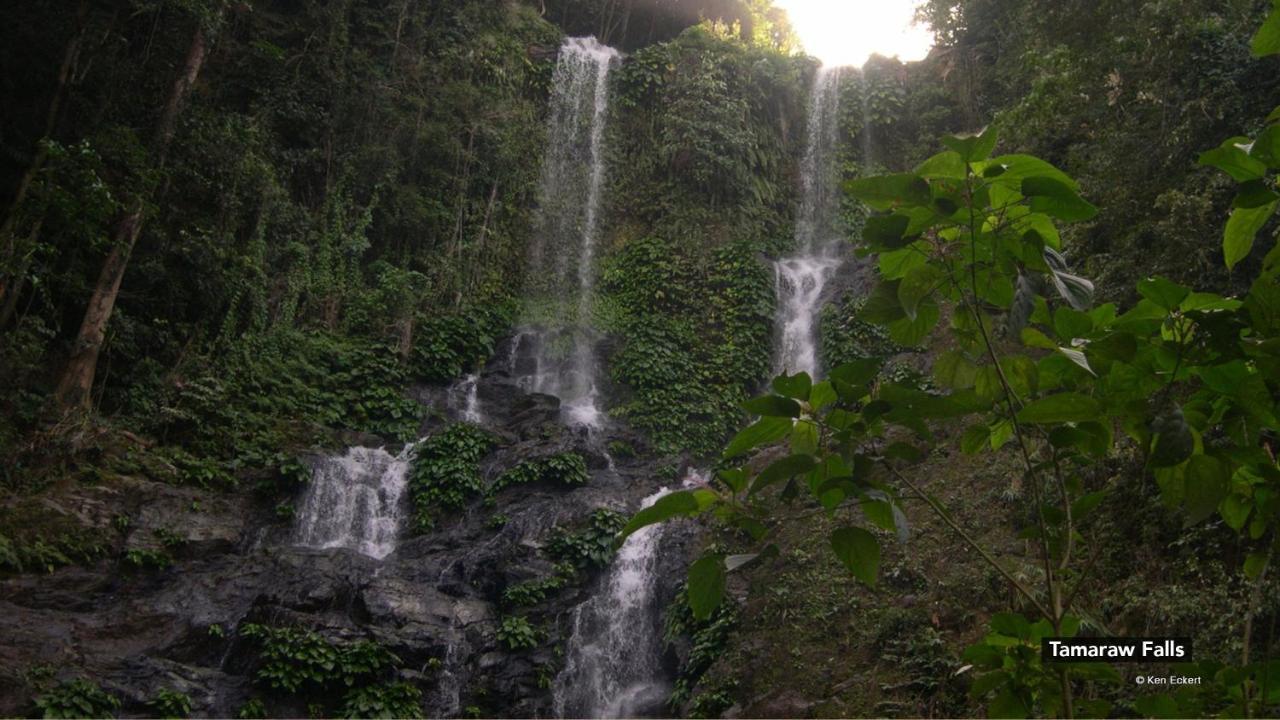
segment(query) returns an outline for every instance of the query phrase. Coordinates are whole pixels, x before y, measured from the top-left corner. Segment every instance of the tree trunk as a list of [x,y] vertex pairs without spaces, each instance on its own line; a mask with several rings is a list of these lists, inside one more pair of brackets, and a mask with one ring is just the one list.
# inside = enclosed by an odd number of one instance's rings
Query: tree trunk
[[[62,414],[88,409],[99,355],[128,262],[143,225],[143,204],[141,199],[135,199],[128,212],[118,221],[114,234],[112,248],[105,261],[90,299],[67,365],[57,388],[55,400]],[[203,27],[197,26],[190,44],[183,72],[175,81],[158,123],[154,149],[157,154],[157,166],[164,167],[181,106],[198,76],[207,54],[207,46]]]

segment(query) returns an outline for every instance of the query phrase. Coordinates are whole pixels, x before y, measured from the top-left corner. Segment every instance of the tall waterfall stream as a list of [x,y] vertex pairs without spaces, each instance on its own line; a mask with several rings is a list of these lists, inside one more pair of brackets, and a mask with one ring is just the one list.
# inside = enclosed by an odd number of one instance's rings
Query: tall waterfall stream
[[842,238],[838,230],[838,167],[835,155],[839,114],[840,68],[819,68],[814,80],[808,109],[806,150],[801,165],[801,202],[798,210],[795,231],[796,254],[775,261],[775,283],[777,298],[778,351],[774,366],[777,372],[797,373],[803,371],[814,377],[819,373],[817,326],[820,312],[827,299],[827,285],[843,262]]

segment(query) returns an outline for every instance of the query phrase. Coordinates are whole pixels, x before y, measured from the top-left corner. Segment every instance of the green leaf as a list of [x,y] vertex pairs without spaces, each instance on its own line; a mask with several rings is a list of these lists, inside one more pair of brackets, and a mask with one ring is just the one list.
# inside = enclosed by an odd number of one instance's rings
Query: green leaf
[[833,380],[837,380],[855,386],[865,385],[874,379],[880,372],[881,360],[868,358],[855,360],[841,365],[831,370],[828,376]]
[[1240,185],[1232,204],[1233,208],[1256,208],[1273,202],[1280,198],[1278,194],[1270,188],[1265,180],[1259,179],[1244,182]]
[[651,505],[638,511],[628,522],[619,533],[618,542],[626,538],[636,531],[646,526],[662,522],[677,516],[690,516],[701,512],[705,507],[693,491],[676,491],[660,497]]
[[941,178],[963,180],[966,175],[966,169],[965,162],[960,153],[948,150],[928,158],[914,170],[917,175],[927,178]]
[[1224,461],[1214,457],[1202,454],[1191,456],[1185,471],[1184,492],[1189,524],[1199,523],[1214,513],[1229,491],[1230,469]]
[[967,163],[979,162],[987,159],[994,148],[997,140],[997,133],[994,126],[988,126],[978,134],[972,135],[946,136],[942,138],[942,143],[958,154],[961,160]]
[[1017,419],[1021,422],[1032,424],[1042,424],[1066,422],[1079,422],[1097,419],[1101,411],[1101,406],[1095,399],[1089,396],[1070,392],[1066,392],[1048,396],[1034,401],[1025,406],[1017,415]]
[[1160,276],[1155,276],[1138,282],[1137,291],[1143,296],[1165,310],[1171,310],[1178,307],[1191,291],[1189,289]]
[[1272,54],[1280,53],[1280,7],[1273,7],[1273,9],[1261,27],[1253,37],[1250,44],[1251,53],[1256,57],[1261,57]]
[[939,306],[932,300],[926,299],[917,306],[914,318],[902,318],[889,323],[887,327],[891,339],[900,345],[907,347],[914,347],[919,345],[936,325],[940,318],[941,312]]
[[1250,150],[1250,156],[1256,158],[1271,168],[1280,169],[1280,126],[1273,125],[1264,129],[1255,139]]
[[878,527],[885,530],[892,531],[896,530],[896,526],[894,516],[893,509],[890,503],[880,500],[871,500],[861,503],[861,507],[868,520]]
[[793,375],[779,375],[773,379],[772,386],[775,391],[784,396],[798,400],[808,401],[812,385],[812,380],[808,373],[802,371]]
[[1068,222],[1087,220],[1097,215],[1097,208],[1081,198],[1071,186],[1053,177],[1036,177],[1025,178],[1021,184],[1021,193],[1031,199],[1030,205],[1033,211],[1042,212]]
[[992,630],[1003,635],[1016,638],[1027,638],[1030,632],[1030,623],[1021,614],[1012,612],[997,612],[991,618],[990,623]]
[[1216,167],[1225,172],[1238,182],[1245,182],[1263,178],[1267,172],[1265,164],[1249,155],[1242,147],[1251,142],[1246,137],[1234,137],[1225,141],[1217,148],[1201,153],[1198,164]]
[[909,173],[902,173],[866,178],[853,179],[844,184],[845,191],[875,209],[886,210],[901,206],[928,205],[931,199],[931,195],[927,181],[917,175]]
[[831,543],[836,556],[856,578],[871,586],[876,586],[880,561],[880,547],[874,536],[866,530],[855,527],[844,527],[834,531],[831,536]]
[[804,454],[788,455],[774,462],[758,475],[750,490],[750,494],[754,494],[773,484],[813,470],[818,464],[816,460],[812,455]]
[[1265,566],[1267,561],[1266,555],[1262,553],[1252,553],[1247,556],[1243,566],[1244,573],[1249,580],[1256,580],[1261,573]]
[[966,429],[961,439],[961,449],[964,454],[975,454],[986,445],[990,437],[990,429],[985,423],[979,423],[970,426]]
[[977,366],[956,349],[944,351],[933,363],[933,375],[943,387],[954,389],[964,389],[973,387],[977,374]]
[[924,265],[912,269],[907,273],[898,285],[897,294],[900,305],[908,318],[914,321],[917,317],[917,309],[920,303],[931,295],[938,286],[943,276],[943,270],[931,265]]
[[997,719],[1010,718],[1029,718],[1029,711],[1023,700],[1010,688],[1006,688],[994,696],[988,706],[987,714],[989,718]]
[[1096,376],[1096,374],[1089,364],[1087,358],[1083,352],[1072,348],[1062,347],[1057,347],[1056,351],[1090,374]]
[[1237,208],[1232,211],[1224,232],[1223,246],[1225,262],[1229,270],[1233,267],[1248,255],[1252,248],[1256,234],[1273,214],[1277,206],[1276,202],[1254,208]]
[[703,620],[709,619],[723,599],[726,572],[723,556],[716,554],[702,556],[689,567],[687,591],[689,607],[696,618]]
[[[1031,177],[1043,177],[1055,180],[1078,192],[1078,184],[1069,176],[1049,163],[1034,156],[1021,154],[1011,154],[992,158],[988,163],[988,167],[999,165],[1004,167],[1005,171],[998,176],[994,181],[1012,188],[1020,188],[1022,180]],[[990,177],[984,170],[984,177]]]
[[823,381],[813,385],[809,398],[809,403],[813,411],[817,411],[836,401],[838,396],[831,381]]
[[794,400],[776,395],[765,395],[746,401],[742,403],[743,409],[752,414],[768,417],[798,418],[800,414],[800,405]]
[[756,447],[782,439],[790,433],[793,424],[790,418],[784,417],[764,417],[741,431],[734,437],[724,451],[722,457],[728,459],[738,456]]
[[910,244],[916,238],[906,236],[909,220],[907,216],[895,213],[890,215],[875,215],[868,218],[865,222],[863,230],[863,238],[867,245],[876,250],[896,250]]

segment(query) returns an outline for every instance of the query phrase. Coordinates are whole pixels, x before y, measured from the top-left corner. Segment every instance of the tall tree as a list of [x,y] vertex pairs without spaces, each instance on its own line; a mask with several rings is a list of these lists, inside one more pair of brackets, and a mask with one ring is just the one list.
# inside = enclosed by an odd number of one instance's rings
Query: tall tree
[[[129,260],[144,224],[144,201],[138,196],[116,222],[111,250],[105,260],[89,301],[66,367],[61,377],[55,396],[57,407],[64,414],[88,408],[99,356],[106,332]],[[180,111],[204,64],[208,49],[206,24],[198,21],[189,44],[182,72],[175,80],[160,115],[153,144],[157,166],[163,169],[172,141]]]

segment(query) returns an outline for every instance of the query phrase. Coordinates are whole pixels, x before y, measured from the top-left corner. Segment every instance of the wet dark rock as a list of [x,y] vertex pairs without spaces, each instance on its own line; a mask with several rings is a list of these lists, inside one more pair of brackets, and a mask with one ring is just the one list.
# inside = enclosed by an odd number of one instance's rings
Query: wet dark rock
[[[66,567],[49,574],[24,574],[0,578],[0,717],[30,712],[33,693],[26,674],[44,665],[53,668],[58,680],[84,676],[121,698],[123,714],[146,713],[146,701],[163,688],[188,694],[194,716],[233,717],[250,698],[269,694],[253,683],[255,647],[235,632],[246,622],[307,627],[334,641],[377,640],[401,658],[401,676],[423,687],[427,716],[458,716],[471,704],[488,714],[531,717],[552,715],[550,680],[558,672],[572,609],[600,587],[601,573],[585,573],[532,608],[502,607],[501,592],[514,583],[552,576],[556,568],[542,550],[558,528],[578,528],[597,507],[629,512],[661,485],[657,470],[671,460],[649,456],[642,438],[622,428],[595,436],[563,426],[556,397],[522,392],[500,368],[481,376],[476,388],[487,428],[498,437],[498,446],[480,466],[488,482],[523,460],[571,451],[583,454],[593,477],[583,486],[528,485],[504,489],[489,506],[479,501],[441,519],[433,533],[403,537],[394,553],[380,561],[343,548],[319,550],[293,546],[291,528],[249,491],[221,493],[124,477],[98,487],[76,488],[55,496],[65,511],[116,539],[110,558],[86,567]],[[674,525],[664,538],[661,598],[673,597],[698,541],[695,524]],[[524,615],[543,634],[538,648],[512,652],[497,640],[497,630],[506,615]],[[434,409],[423,432],[435,432],[448,414],[450,388],[414,387],[411,394]],[[172,563],[165,568],[131,567],[121,559],[130,550],[167,556]],[[609,443],[635,450],[610,462]],[[382,439],[361,435],[350,439],[377,446]],[[113,524],[118,516],[130,520],[124,533]],[[500,528],[489,522],[497,514],[507,518]],[[306,714],[304,701],[294,710]]]

